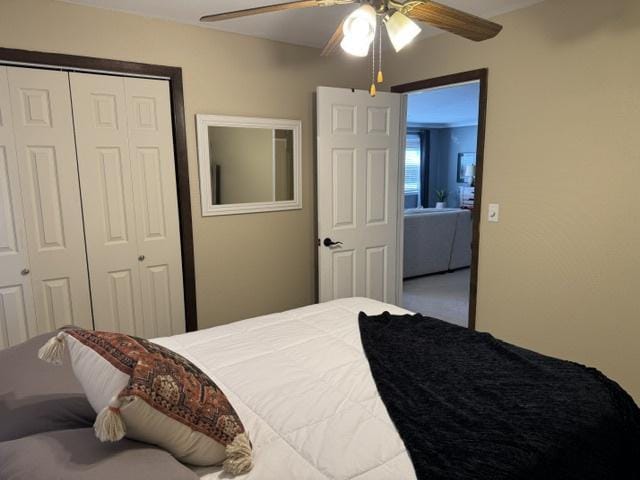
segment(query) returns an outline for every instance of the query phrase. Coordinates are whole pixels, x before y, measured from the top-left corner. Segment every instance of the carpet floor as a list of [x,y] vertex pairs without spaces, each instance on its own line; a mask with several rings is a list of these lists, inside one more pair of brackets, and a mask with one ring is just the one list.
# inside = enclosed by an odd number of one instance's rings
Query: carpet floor
[[431,275],[405,280],[403,284],[403,307],[411,311],[443,320],[462,326],[468,326],[469,291],[470,285],[470,269],[463,269],[448,273]]

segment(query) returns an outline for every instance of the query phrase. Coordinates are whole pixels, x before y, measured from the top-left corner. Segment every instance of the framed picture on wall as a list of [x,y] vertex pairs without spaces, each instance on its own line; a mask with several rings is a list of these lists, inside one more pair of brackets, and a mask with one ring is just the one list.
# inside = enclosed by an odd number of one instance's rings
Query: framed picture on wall
[[476,152],[468,152],[466,153],[458,153],[457,176],[457,183],[465,183],[468,181],[468,177],[475,177]]

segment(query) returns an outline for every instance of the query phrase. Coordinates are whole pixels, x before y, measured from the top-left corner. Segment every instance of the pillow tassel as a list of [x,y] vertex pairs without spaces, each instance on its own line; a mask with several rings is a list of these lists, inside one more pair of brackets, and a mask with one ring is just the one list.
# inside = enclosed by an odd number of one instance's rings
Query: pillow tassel
[[38,352],[38,358],[54,365],[61,365],[62,363],[65,345],[64,338],[67,334],[63,331],[60,331],[57,335],[53,337],[40,348]]
[[226,451],[227,457],[223,463],[223,469],[224,471],[233,475],[239,475],[249,472],[252,468],[252,447],[249,438],[245,432],[236,436],[230,444],[226,446]]
[[98,415],[94,424],[94,428],[97,438],[102,442],[115,442],[120,440],[125,436],[126,432],[125,426],[120,413],[121,401],[116,395],[110,402]]

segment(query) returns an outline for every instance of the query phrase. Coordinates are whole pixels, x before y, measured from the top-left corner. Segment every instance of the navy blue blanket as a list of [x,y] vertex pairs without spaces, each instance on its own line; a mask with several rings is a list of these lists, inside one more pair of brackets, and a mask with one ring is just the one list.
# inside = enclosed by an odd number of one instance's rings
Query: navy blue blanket
[[640,479],[640,410],[625,391],[595,369],[541,355],[497,340],[488,334],[475,332],[420,315],[393,316],[387,313],[379,316],[368,316],[361,312],[359,320],[362,343],[380,395],[411,457],[418,479],[431,480],[623,480]]

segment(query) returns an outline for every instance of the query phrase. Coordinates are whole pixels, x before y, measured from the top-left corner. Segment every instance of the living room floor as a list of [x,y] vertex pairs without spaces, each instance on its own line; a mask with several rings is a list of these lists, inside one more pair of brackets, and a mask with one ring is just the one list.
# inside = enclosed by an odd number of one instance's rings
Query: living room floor
[[404,281],[403,306],[408,310],[444,320],[462,326],[468,326],[469,291],[470,283],[470,269],[466,268],[449,273],[428,275]]

